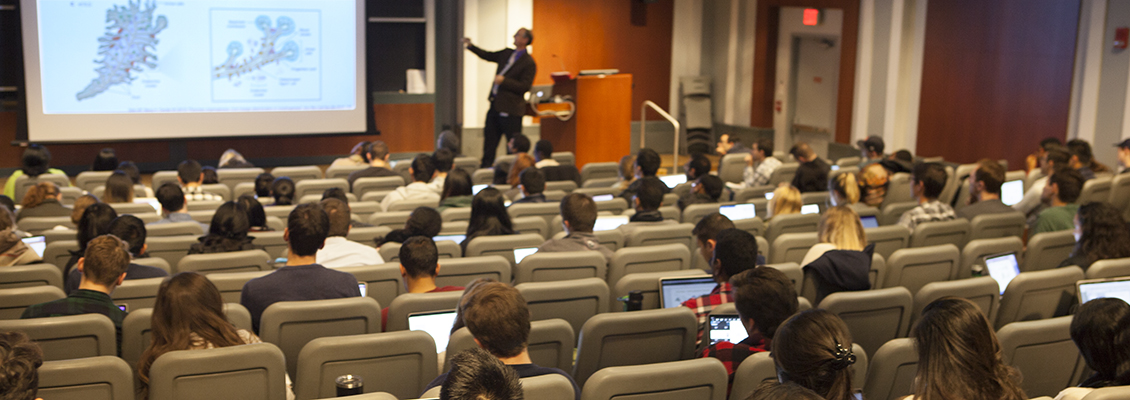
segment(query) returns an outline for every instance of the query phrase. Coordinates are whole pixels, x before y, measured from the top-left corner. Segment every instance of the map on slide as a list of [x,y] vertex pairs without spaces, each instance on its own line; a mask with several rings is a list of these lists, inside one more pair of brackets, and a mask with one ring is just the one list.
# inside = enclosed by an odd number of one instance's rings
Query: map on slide
[[103,36],[98,38],[99,45],[98,52],[102,59],[95,62],[101,65],[95,70],[99,75],[83,90],[75,95],[78,101],[94,97],[117,84],[130,84],[135,78],[132,73],[144,71],[143,67],[156,68],[156,56],[148,51],[158,44],[157,34],[166,28],[168,23],[164,15],[158,16],[155,23],[153,17],[156,5],[152,0],[144,5],[140,1],[129,1],[128,6],[116,5],[106,12],[106,22],[110,24]]
[[222,9],[212,9],[210,13],[211,23],[211,52],[213,61],[211,74],[213,102],[240,101],[319,100],[321,96],[320,12],[316,10]]

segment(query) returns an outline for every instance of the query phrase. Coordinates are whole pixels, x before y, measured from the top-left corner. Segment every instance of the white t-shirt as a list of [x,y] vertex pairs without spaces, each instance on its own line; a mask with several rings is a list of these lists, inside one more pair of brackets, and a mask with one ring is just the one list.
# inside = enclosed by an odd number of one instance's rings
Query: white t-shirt
[[326,238],[323,248],[316,253],[316,262],[321,265],[327,268],[338,268],[356,266],[376,265],[384,263],[376,248],[367,246],[363,244],[351,241],[340,236]]

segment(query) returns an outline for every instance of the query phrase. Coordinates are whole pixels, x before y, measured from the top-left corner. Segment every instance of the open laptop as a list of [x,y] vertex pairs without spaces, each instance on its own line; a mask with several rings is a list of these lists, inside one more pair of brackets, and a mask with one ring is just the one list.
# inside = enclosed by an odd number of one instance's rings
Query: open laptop
[[367,283],[363,282],[358,282],[359,290],[361,294],[360,298],[361,297],[366,297],[367,295]]
[[749,203],[745,204],[738,204],[719,207],[719,213],[726,217],[732,221],[737,220],[750,219],[756,217],[756,210],[754,205]]
[[462,234],[458,234],[454,235],[438,235],[432,238],[435,243],[444,240],[453,241],[457,243],[462,243],[465,239],[466,235]]
[[46,247],[45,236],[32,236],[34,237],[21,238],[22,242],[29,247],[41,258],[42,258]]
[[531,103],[544,103],[551,102],[553,85],[533,85],[529,91],[531,99]]
[[862,216],[860,217],[862,228],[875,228],[880,227],[876,216]]
[[657,177],[668,187],[673,188],[681,184],[687,182],[687,178],[685,174],[680,174],[676,175],[666,175]]
[[474,185],[472,186],[472,190],[473,194],[476,194],[487,187],[489,187],[489,184],[480,184],[478,185]]
[[685,301],[701,296],[709,294],[717,285],[712,276],[697,276],[695,277],[683,277],[659,278],[659,287],[660,305],[664,308],[670,308],[679,307]]
[[806,204],[801,207],[801,209],[800,213],[803,214],[819,214],[819,205],[817,204]]
[[772,192],[766,192],[765,195],[766,200],[772,200],[774,196],[774,193]]
[[1023,180],[1014,180],[1003,183],[1001,187],[1001,200],[1005,205],[1012,206],[1018,203],[1022,200],[1024,195]]
[[999,285],[1001,296],[1003,294],[1008,285],[1020,272],[1018,263],[1015,252],[1009,252],[1000,254],[985,256],[983,260],[989,275],[997,281]]
[[408,319],[409,330],[416,331],[423,331],[429,334],[434,339],[437,351],[445,351],[450,338],[450,334],[455,320],[456,314],[456,310],[444,310],[442,311],[437,311],[413,313],[409,314]]
[[629,223],[630,217],[625,215],[603,215],[596,218],[593,230],[596,231],[606,231],[615,229],[622,225]]
[[707,329],[707,338],[710,344],[714,344],[723,341],[734,343],[738,343],[748,338],[748,334],[741,322],[738,314],[711,314],[709,318]]
[[539,248],[533,247],[528,248],[518,248],[513,250],[514,254],[515,262],[517,263],[521,263],[523,259],[537,252]]
[[1118,298],[1130,303],[1130,277],[1116,277],[1118,278],[1099,279],[1081,280],[1077,282],[1077,287],[1080,303],[1084,303],[1093,299],[1113,297]]
[[605,194],[603,195],[599,195],[593,196],[593,200],[596,201],[610,201],[614,199],[614,195],[610,194]]

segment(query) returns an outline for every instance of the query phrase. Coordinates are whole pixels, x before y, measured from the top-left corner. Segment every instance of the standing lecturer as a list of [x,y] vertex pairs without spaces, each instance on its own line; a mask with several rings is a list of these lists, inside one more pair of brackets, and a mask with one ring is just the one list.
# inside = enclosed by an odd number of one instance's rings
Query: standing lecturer
[[536,63],[527,50],[527,46],[533,42],[533,35],[527,28],[521,28],[513,36],[515,49],[505,49],[495,52],[489,52],[474,46],[468,37],[463,40],[466,48],[484,60],[498,64],[490,95],[491,106],[487,114],[484,130],[484,144],[481,168],[492,168],[497,147],[502,134],[506,135],[508,140],[521,131],[526,102],[524,96],[531,86],[536,74]]

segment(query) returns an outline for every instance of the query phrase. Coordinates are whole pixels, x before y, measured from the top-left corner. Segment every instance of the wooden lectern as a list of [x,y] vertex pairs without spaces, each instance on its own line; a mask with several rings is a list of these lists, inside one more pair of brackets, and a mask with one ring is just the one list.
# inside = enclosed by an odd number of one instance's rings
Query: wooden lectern
[[550,141],[556,151],[572,151],[576,157],[576,165],[578,169],[591,162],[617,162],[621,157],[630,153],[632,102],[632,77],[629,73],[599,76],[584,76],[554,85],[553,95],[571,96],[576,105],[576,112],[567,122],[551,117],[541,117],[541,139]]

